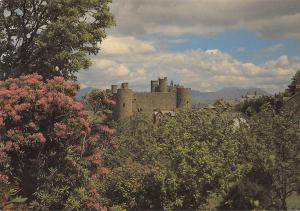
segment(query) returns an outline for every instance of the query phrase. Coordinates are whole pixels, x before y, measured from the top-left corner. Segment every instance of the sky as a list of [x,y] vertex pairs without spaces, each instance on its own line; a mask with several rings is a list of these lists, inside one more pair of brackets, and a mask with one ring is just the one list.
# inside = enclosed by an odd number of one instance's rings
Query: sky
[[215,91],[227,87],[238,87],[245,88],[254,87],[261,88],[271,93],[276,93],[284,91],[296,71],[300,69],[300,0],[113,0],[111,10],[116,20],[116,26],[107,31],[107,38],[100,45],[101,50],[97,56],[91,57],[93,64],[87,71],[79,71],[78,76],[79,82],[85,87],[109,88],[111,84],[129,83],[129,87],[135,90],[145,91],[150,89],[150,80],[160,77],[167,77],[175,82],[199,91]]

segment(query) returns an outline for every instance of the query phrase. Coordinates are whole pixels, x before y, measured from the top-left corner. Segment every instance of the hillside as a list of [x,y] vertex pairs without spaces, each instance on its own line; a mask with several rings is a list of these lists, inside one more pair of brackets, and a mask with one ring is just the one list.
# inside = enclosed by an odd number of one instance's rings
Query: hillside
[[94,88],[90,87],[87,87],[85,88],[80,89],[75,97],[78,101],[79,100]]
[[213,102],[216,100],[223,98],[225,100],[233,100],[241,98],[241,96],[249,94],[254,94],[256,91],[257,95],[271,95],[262,89],[258,88],[247,88],[228,87],[230,88],[225,88],[215,92],[203,92],[195,90],[192,90],[192,99],[193,103],[206,102],[206,103]]

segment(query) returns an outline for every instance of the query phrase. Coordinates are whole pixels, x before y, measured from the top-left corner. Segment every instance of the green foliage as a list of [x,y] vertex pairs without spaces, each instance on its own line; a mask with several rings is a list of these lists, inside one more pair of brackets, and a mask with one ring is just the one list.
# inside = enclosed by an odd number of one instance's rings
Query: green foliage
[[276,113],[272,110],[266,110],[258,116],[255,116],[250,123],[251,124],[252,132],[255,136],[249,140],[247,145],[250,149],[249,154],[249,159],[254,162],[261,165],[271,176],[274,181],[272,187],[274,201],[280,200],[279,209],[286,209],[286,199],[292,192],[296,190],[300,181],[300,172],[296,169],[300,169],[300,159],[299,155],[300,149],[300,118],[293,111]]
[[236,109],[241,112],[249,116],[253,115],[262,111],[263,108],[267,105],[271,106],[276,112],[279,112],[281,108],[282,108],[284,103],[282,95],[277,95],[273,96],[262,96],[257,99],[253,100],[247,100],[244,102],[243,102],[236,106]]
[[84,98],[85,104],[87,108],[92,110],[94,113],[95,114],[100,111],[111,110],[113,110],[114,104],[115,106],[115,101],[112,100],[113,96],[107,93],[106,92],[106,91],[98,89],[92,89]]
[[260,169],[255,169],[255,167],[246,174],[233,186],[229,189],[221,202],[218,207],[219,210],[246,210],[263,209],[263,208],[267,209],[272,203],[272,199],[270,196],[270,190],[272,187],[272,181],[271,177],[272,176]]
[[19,186],[16,182],[14,183],[10,182],[8,177],[1,174],[0,175],[0,205],[1,209],[6,210],[27,210],[31,207],[26,204],[27,198],[22,197],[17,195],[18,189],[19,191]]
[[298,70],[293,77],[291,82],[286,91],[286,95],[291,96],[295,94],[296,92],[296,85],[300,85],[300,71]]
[[[300,181],[300,159],[299,155],[300,149],[300,119],[293,110],[276,112],[271,107],[266,107],[258,114],[253,116],[248,122],[249,127],[241,143],[244,154],[243,162],[252,164],[252,169],[226,196],[221,209],[252,209],[256,208],[263,209],[287,209],[287,198],[292,194],[296,192],[299,187]],[[256,201],[256,205],[252,203]]]
[[117,205],[125,208],[144,209],[191,209],[204,208],[207,202],[208,197],[213,193],[218,193],[222,190],[226,190],[232,182],[239,178],[245,167],[239,161],[239,141],[242,137],[238,130],[234,128],[232,119],[228,116],[222,115],[215,116],[204,111],[190,110],[181,112],[174,118],[170,118],[166,120],[158,127],[152,124],[152,118],[142,115],[138,115],[131,119],[121,123],[118,128],[117,141],[117,149],[113,148],[104,153],[104,162],[111,167],[111,173],[103,180],[104,192],[109,206],[113,206]]
[[194,111],[187,111],[180,113],[174,118],[163,124],[159,129],[159,140],[162,144],[167,160],[169,160],[168,166],[168,170],[176,175],[178,187],[176,191],[177,197],[181,199],[181,208],[200,208],[205,204],[207,199],[212,192],[218,192],[222,190],[226,190],[231,183],[242,174],[244,167],[239,159],[240,151],[239,141],[242,137],[239,130],[236,130],[233,124],[233,118],[227,115],[219,114],[214,114],[200,110]]
[[56,75],[60,75],[66,78],[75,78],[75,73],[81,69],[88,69],[90,62],[86,55],[97,54],[100,49],[99,45],[106,36],[105,29],[114,24],[113,16],[110,12],[109,7],[110,0],[24,0],[1,0],[0,5],[0,79],[5,79],[11,77],[17,77],[22,74],[27,74],[35,72],[41,75],[46,79],[51,78]]

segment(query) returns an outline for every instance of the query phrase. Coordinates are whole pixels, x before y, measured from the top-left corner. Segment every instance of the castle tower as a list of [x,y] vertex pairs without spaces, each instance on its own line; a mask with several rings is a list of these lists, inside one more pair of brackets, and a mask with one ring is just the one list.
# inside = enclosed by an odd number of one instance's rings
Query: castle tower
[[129,117],[133,114],[132,107],[132,100],[133,94],[132,90],[128,89],[128,83],[123,83],[122,86],[122,88],[117,90],[116,101],[116,119],[122,119],[128,117]]
[[128,84],[129,83],[125,82],[121,84],[121,88],[124,89],[128,89]]
[[167,77],[162,78],[164,79],[159,78],[159,92],[168,92]]
[[159,84],[158,80],[151,80],[151,92],[156,92],[157,88],[158,86],[159,88]]
[[191,88],[187,88],[179,87],[177,89],[177,108],[191,108],[192,102],[191,104],[192,97],[192,93]]
[[112,94],[116,94],[117,93],[118,85],[111,85],[111,92]]

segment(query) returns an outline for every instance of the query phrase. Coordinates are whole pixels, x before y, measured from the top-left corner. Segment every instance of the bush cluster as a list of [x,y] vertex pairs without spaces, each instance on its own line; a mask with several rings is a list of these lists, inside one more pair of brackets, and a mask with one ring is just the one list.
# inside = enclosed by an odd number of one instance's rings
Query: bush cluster
[[[38,209],[70,209],[93,208],[97,209],[101,207],[98,193],[96,187],[97,180],[101,177],[104,168],[101,162],[101,151],[99,147],[99,135],[92,133],[90,125],[80,103],[75,101],[74,98],[79,86],[60,77],[55,77],[50,80],[44,81],[40,75],[33,74],[0,82],[0,161],[0,183],[6,190],[1,192],[0,199],[3,206],[16,197],[22,197],[30,207]],[[11,196],[6,195],[12,192]]]

